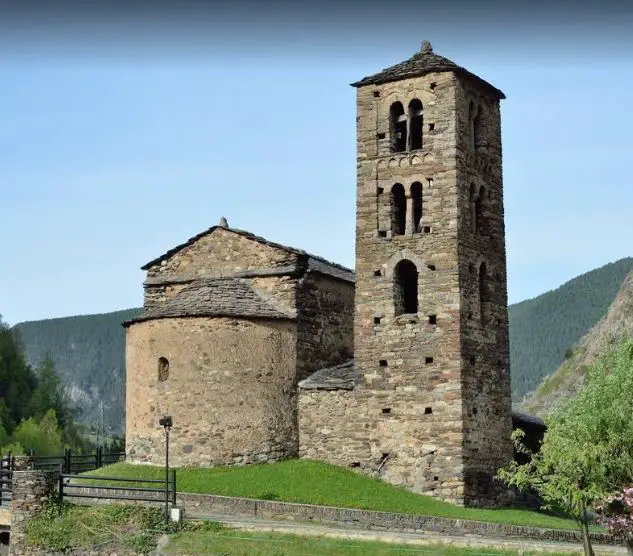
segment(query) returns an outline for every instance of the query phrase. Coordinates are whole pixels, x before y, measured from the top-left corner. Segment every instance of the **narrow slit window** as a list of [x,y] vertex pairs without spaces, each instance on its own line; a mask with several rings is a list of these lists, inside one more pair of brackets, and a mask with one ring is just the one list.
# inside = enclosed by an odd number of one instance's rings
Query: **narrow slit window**
[[158,381],[163,382],[167,381],[169,377],[169,361],[164,357],[160,357],[158,360]]

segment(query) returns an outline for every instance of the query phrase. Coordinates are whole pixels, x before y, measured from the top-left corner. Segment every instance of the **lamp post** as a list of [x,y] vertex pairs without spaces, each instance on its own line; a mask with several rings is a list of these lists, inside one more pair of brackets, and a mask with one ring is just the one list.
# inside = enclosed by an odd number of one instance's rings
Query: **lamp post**
[[169,523],[169,432],[173,424],[172,416],[166,415],[159,420],[159,425],[165,428],[165,522]]

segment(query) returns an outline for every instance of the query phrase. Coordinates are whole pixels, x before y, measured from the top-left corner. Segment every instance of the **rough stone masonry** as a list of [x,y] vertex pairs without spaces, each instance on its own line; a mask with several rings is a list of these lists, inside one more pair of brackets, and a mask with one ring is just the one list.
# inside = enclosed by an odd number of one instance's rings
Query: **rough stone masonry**
[[146,272],[144,313],[127,325],[127,453],[130,461],[161,463],[164,457],[159,417],[168,411],[174,418],[172,462],[176,465],[226,465],[268,461],[297,456],[328,461],[380,477],[389,482],[460,504],[489,505],[500,502],[492,476],[512,457],[506,266],[501,160],[500,90],[434,51],[427,41],[410,59],[354,83],[357,93],[356,273],[325,260],[230,227],[225,220],[142,267]]

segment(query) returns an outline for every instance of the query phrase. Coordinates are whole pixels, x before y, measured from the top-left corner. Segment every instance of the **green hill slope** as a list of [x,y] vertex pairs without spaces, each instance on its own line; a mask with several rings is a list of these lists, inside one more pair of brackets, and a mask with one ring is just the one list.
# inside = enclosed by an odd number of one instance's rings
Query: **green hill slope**
[[48,352],[52,356],[57,370],[70,392],[72,399],[81,408],[83,420],[97,423],[97,410],[100,400],[104,405],[104,422],[108,431],[114,434],[123,433],[123,423],[125,392],[124,365],[124,349],[125,341],[124,330],[120,323],[137,315],[141,309],[130,309],[112,313],[78,316],[20,323],[15,326],[21,337],[26,353],[27,362],[35,366]]
[[512,380],[513,399],[518,401],[526,394],[536,389],[544,377],[554,372],[564,360],[566,350],[574,345],[604,316],[619,290],[626,276],[633,268],[633,258],[624,258],[574,278],[556,289],[545,293],[535,298],[509,306],[510,340],[510,353]]
[[568,352],[568,357],[558,369],[544,380],[533,394],[525,398],[522,404],[523,408],[534,414],[541,416],[547,415],[562,402],[575,394],[582,383],[586,374],[586,369],[591,365],[612,345],[623,337],[633,335],[633,272],[629,272],[605,316]]
[[[514,400],[519,401],[529,392],[535,390],[544,378],[555,371],[564,360],[566,350],[578,342],[605,314],[629,271],[633,270],[633,258],[626,258],[586,273],[568,282],[557,289],[509,307],[511,362]],[[36,365],[46,353],[50,353],[73,398],[82,408],[84,419],[96,423],[98,416],[97,409],[100,401],[104,402],[104,420],[112,433],[122,433],[123,427],[125,392],[124,369],[124,330],[120,323],[140,313],[140,308],[110,313],[27,322],[16,325],[22,337],[28,362]]]

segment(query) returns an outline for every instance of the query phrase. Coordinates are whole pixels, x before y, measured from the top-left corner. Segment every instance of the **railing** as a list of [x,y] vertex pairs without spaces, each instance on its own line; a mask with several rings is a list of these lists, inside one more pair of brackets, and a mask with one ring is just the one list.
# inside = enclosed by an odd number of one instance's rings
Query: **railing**
[[39,456],[31,454],[28,461],[32,462],[34,469],[41,470],[55,471],[59,469],[61,464],[64,473],[83,472],[98,469],[102,467],[125,459],[125,453],[104,453],[103,448],[99,447],[93,454],[73,454],[70,449],[66,449],[63,455],[55,456]]
[[[176,469],[171,469],[169,479],[149,479],[114,477],[90,475],[71,474],[60,472],[59,479],[59,497],[104,499],[146,502],[155,502],[176,505]],[[143,484],[156,485],[151,487],[130,486],[132,484]],[[84,481],[99,481],[106,484],[88,484]],[[72,489],[90,489],[86,492],[77,492]]]
[[95,470],[105,466],[125,459],[125,453],[104,453],[103,448],[99,447],[91,454],[73,454],[70,449],[66,449],[63,455],[51,456],[43,456],[35,455],[32,451],[26,456],[14,456],[10,453],[0,459],[0,506],[7,506],[11,503],[12,473],[24,461],[27,468],[46,471],[60,471],[65,474],[80,473]]

